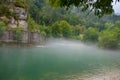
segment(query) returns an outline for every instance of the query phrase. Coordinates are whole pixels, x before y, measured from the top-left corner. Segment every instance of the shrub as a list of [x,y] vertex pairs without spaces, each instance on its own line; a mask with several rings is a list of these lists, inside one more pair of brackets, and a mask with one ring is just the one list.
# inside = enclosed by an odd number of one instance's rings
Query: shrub
[[98,38],[99,33],[97,29],[95,28],[90,27],[90,28],[87,29],[84,33],[84,38],[83,36],[84,41],[88,41],[92,42],[96,41],[95,42],[99,39]]
[[51,30],[52,28],[52,33],[53,37],[63,37],[67,38],[71,37],[72,33],[72,29],[71,25],[67,22],[63,20],[64,21],[58,21],[53,24]]
[[51,26],[47,26],[43,25],[38,28],[40,28],[40,32],[43,33],[43,31],[46,35],[44,36],[48,37],[52,37],[51,30]]
[[27,4],[23,1],[22,0],[18,0],[14,2],[14,5],[18,7],[27,8]]
[[0,37],[3,35],[6,29],[5,24],[4,22],[0,22]]
[[100,47],[107,48],[116,48],[118,45],[116,33],[115,31],[105,30],[102,32],[101,33],[98,39],[98,44]]
[[1,5],[0,6],[0,16],[4,16],[8,17],[11,16],[11,13],[8,7],[9,6]]
[[32,18],[29,18],[28,21],[28,30],[31,32],[39,32],[40,30],[39,29],[40,25],[35,22]]
[[14,40],[18,41],[16,42],[21,42],[22,40],[22,32],[21,28],[17,27],[19,28],[16,28],[14,38]]

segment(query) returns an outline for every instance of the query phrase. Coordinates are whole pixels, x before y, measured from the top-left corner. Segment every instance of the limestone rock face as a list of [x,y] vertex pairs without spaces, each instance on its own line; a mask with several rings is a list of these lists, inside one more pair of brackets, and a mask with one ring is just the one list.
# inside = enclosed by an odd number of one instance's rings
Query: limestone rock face
[[12,28],[16,28],[17,26],[17,21],[13,18],[15,17],[11,17],[10,20],[9,24],[7,25]]
[[27,22],[23,20],[19,20],[18,22],[19,26],[20,27],[24,30],[27,30],[27,26],[28,26]]
[[[21,29],[22,33],[21,32],[22,36],[22,41],[20,42],[25,43],[31,43],[29,44],[34,43],[39,43],[41,39],[40,40],[41,36],[40,33],[36,32],[32,32],[28,31],[27,15],[27,13],[26,9],[22,7],[18,7],[11,3],[11,4],[8,5],[8,8],[11,14],[8,16],[0,16],[0,21],[5,21],[6,23],[6,27],[8,27],[8,29],[4,32],[2,36],[0,36],[0,41],[9,42],[17,42],[16,38],[15,40],[16,32],[17,31],[15,31],[17,27],[21,28],[22,30]],[[12,2],[15,0],[10,0],[8,1]]]
[[15,6],[11,8],[10,7],[11,11],[13,8],[13,11],[14,15],[18,18],[16,19],[12,16],[11,15],[10,21],[8,25],[9,27],[13,28],[20,27],[24,30],[26,31],[28,26],[27,19],[27,11],[23,8],[19,7],[15,7]]
[[25,9],[20,7],[14,7],[14,12],[17,17],[18,15],[18,19],[21,20],[26,20],[27,18],[27,13]]

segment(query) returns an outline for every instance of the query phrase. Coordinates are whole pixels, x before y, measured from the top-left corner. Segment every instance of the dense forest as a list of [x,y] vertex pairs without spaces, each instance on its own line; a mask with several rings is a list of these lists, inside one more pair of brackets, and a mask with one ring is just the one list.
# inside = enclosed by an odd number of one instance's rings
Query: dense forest
[[[80,7],[78,7],[70,6],[69,9],[64,7],[52,7],[49,2],[48,0],[28,0],[30,1],[22,0],[17,0],[14,4],[18,6],[21,6],[27,9],[28,15],[27,22],[28,20],[28,30],[32,32],[40,32],[43,37],[48,38],[59,38],[76,39],[85,42],[93,42],[97,43],[100,47],[107,48],[120,48],[120,16],[113,13],[109,15],[104,15],[101,17],[95,15],[94,12],[90,12],[89,10],[83,11],[84,10]],[[5,4],[7,4],[7,0],[5,1],[0,1],[0,16],[3,16],[3,14],[9,17],[8,15],[12,15],[8,9]],[[0,22],[0,36],[5,31],[5,27],[4,27],[7,22],[7,20],[2,21],[4,22]],[[18,36],[20,35],[19,33]]]
[[110,15],[105,15],[100,18],[99,17],[94,15],[94,12],[89,13],[89,10],[83,12],[81,8],[71,7],[67,10],[66,9],[66,8],[55,7],[51,7],[48,2],[46,2],[43,0],[35,0],[30,3],[31,5],[29,8],[29,12],[32,20],[33,19],[37,24],[41,25],[39,27],[42,35],[46,37],[64,38],[71,38],[80,40],[86,42],[96,42],[100,47],[109,48],[119,48],[120,46],[120,37],[119,39],[120,33],[120,16],[113,13]]

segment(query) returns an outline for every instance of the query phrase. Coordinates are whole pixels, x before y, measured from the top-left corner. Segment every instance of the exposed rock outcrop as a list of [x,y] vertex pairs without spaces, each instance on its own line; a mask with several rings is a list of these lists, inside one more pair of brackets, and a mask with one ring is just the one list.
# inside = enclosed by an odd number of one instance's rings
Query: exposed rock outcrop
[[[24,8],[20,7],[12,6],[11,5],[10,10],[13,12],[14,16],[11,16],[10,21],[8,25],[9,27],[14,28],[19,27],[26,31],[27,31],[28,24],[27,21],[27,12]],[[16,18],[16,19],[15,20],[15,18]]]
[[22,37],[21,42],[26,43],[36,43],[40,42],[41,38],[40,40],[41,36],[40,33],[36,32],[32,32],[28,31],[27,15],[27,12],[25,8],[16,6],[14,4],[10,4],[8,7],[10,12],[12,15],[8,16],[10,17],[2,16],[0,17],[0,21],[2,21],[7,20],[8,22],[6,27],[7,29],[1,37],[0,35],[0,41],[9,42],[17,42],[17,40],[15,39],[17,32],[16,34],[16,29],[19,28],[20,29],[22,33],[21,32]]

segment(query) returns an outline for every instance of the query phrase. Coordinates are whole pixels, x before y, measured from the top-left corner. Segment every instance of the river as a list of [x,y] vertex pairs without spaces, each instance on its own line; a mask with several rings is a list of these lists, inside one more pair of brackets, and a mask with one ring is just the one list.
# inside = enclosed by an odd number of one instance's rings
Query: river
[[[41,46],[28,47],[1,47],[0,50],[0,80],[74,80],[73,78],[78,75],[81,76],[85,74],[92,74],[99,73],[103,71],[108,71],[116,69],[119,70],[120,66],[120,51],[116,51],[99,49],[99,48],[93,45],[86,45],[82,43],[77,41],[59,40],[52,40],[54,41],[50,41],[45,45]],[[74,79],[77,80],[81,80],[79,79]]]

